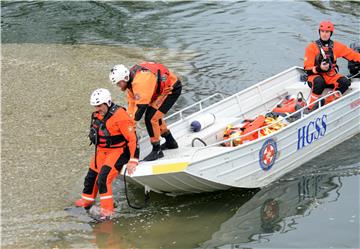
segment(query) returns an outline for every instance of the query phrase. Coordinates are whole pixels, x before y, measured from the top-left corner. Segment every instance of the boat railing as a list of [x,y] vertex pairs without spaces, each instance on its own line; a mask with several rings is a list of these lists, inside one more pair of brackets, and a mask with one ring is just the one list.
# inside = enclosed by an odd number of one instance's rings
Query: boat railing
[[164,120],[168,120],[176,116],[179,116],[180,120],[183,120],[184,118],[184,112],[188,110],[197,106],[198,106],[199,110],[197,110],[197,112],[203,110],[203,104],[205,101],[209,101],[211,99],[215,98],[219,96],[221,99],[225,99],[224,98],[223,94],[219,93],[216,93],[203,99],[184,108],[164,118]]
[[[225,99],[223,95],[219,93],[216,93],[212,95],[195,103],[188,106],[184,108],[179,111],[175,112],[164,118],[164,120],[168,120],[174,118],[172,117],[178,116],[180,117],[179,121],[182,121],[184,118],[184,112],[196,106],[199,106],[199,110],[193,113],[187,115],[189,116],[196,113],[200,113],[204,111],[206,109],[202,107],[202,103],[208,100],[216,97],[220,95],[221,99],[222,100],[217,103],[224,101]],[[280,73],[260,82],[248,88],[247,90],[256,89],[257,89],[258,93],[263,105],[268,108],[267,104],[264,99],[263,93],[261,85],[262,85],[267,82],[269,82],[279,77],[287,74],[292,71],[296,70],[300,72],[303,72],[303,68],[296,66],[293,67],[288,69],[283,72]],[[245,93],[243,92],[245,91],[241,91],[237,93],[228,97],[229,99],[232,98],[236,99],[239,108],[242,116],[244,115],[245,111],[250,111],[248,110],[242,110],[242,107],[240,101],[240,96]],[[278,97],[282,97],[282,96],[287,93],[282,93],[277,96]],[[256,109],[255,108],[255,107],[251,109],[250,110]],[[177,119],[175,122],[178,121]]]
[[[304,111],[306,111],[309,109],[310,103],[303,107],[292,113],[290,113],[275,122],[257,129],[248,133],[237,136],[224,140],[213,143],[200,148],[192,155],[192,159],[194,158],[196,154],[203,150],[207,148],[221,145],[227,143],[231,144],[230,145],[229,147],[239,147],[244,144],[242,144],[238,146],[233,146],[233,140],[241,139],[245,137],[251,136],[253,134],[257,133],[258,139],[266,136],[270,134],[262,135],[261,132],[263,131],[271,128],[287,119],[295,116],[300,113],[300,119],[304,118],[304,114],[309,114],[312,112],[308,113],[304,113]],[[333,95],[337,95],[341,97],[342,95],[340,91],[333,91],[321,97],[312,103],[311,104],[312,105],[320,104],[317,110],[322,109],[325,104],[322,104],[323,100],[324,100],[328,97]],[[234,123],[242,120],[242,118],[238,118],[240,119],[234,121]]]
[[[184,118],[184,112],[188,110],[197,106],[198,106],[198,110],[186,115],[190,115],[188,116],[197,112],[202,112],[204,109],[203,103],[212,99],[214,99],[219,96],[222,101],[224,98],[223,94],[219,93],[216,93],[203,99],[184,108],[180,110],[165,117],[164,120],[168,121],[170,118],[170,120],[174,117],[179,116],[179,119],[172,122],[182,121]],[[148,134],[146,129],[145,124],[141,125],[137,124],[137,128],[136,128],[139,141],[143,139],[144,139],[148,138]]]

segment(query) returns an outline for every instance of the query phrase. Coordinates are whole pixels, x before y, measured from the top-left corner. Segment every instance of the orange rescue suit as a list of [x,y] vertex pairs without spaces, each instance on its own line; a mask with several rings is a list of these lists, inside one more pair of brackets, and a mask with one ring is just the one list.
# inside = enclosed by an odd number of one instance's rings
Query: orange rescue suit
[[[150,105],[157,109],[161,106],[166,96],[171,93],[173,85],[179,80],[176,75],[171,72],[165,67],[159,63],[148,62],[135,65],[130,71],[134,72],[132,76],[131,86],[128,90],[128,112],[130,116],[134,118],[137,111],[139,105]],[[134,67],[138,67],[138,70],[134,70]],[[137,121],[142,117],[134,119]],[[160,70],[160,75],[157,74]]]
[[130,79],[128,87],[128,113],[135,121],[139,121],[145,112],[145,123],[151,142],[154,147],[160,140],[160,136],[164,136],[169,133],[169,131],[163,117],[175,103],[181,93],[182,86],[180,81],[175,74],[171,73],[164,65],[152,62],[146,62],[135,66],[130,69]]
[[[98,131],[99,140],[96,148],[96,152],[91,161],[88,173],[85,179],[82,199],[90,203],[94,203],[98,190],[100,195],[100,204],[102,209],[110,213],[113,213],[114,205],[112,191],[112,182],[117,176],[122,167],[130,160],[138,160],[139,154],[137,139],[135,131],[135,122],[129,116],[124,108],[118,107],[114,112],[102,125],[106,127],[106,132],[101,127],[97,127]],[[94,125],[94,120],[101,121],[105,118],[98,113],[93,113],[92,120],[93,118],[92,125]],[[115,139],[113,144],[106,144],[106,134]],[[108,109],[111,110],[114,104]]]
[[[324,79],[327,84],[332,84],[337,85],[337,81],[342,75],[338,73],[337,74],[336,61],[339,58],[344,58],[351,61],[360,62],[360,54],[343,44],[337,41],[333,41],[332,51],[333,57],[328,59],[332,59],[331,64],[332,64],[331,69],[327,72],[318,72],[316,68],[320,65],[317,64],[318,60],[317,58],[321,57],[321,53],[319,48],[315,41],[308,45],[305,51],[304,63],[304,67],[305,71],[312,72],[308,76],[308,81],[312,82],[317,75],[321,75]],[[329,56],[329,47],[324,47],[323,45],[323,49],[327,56]]]

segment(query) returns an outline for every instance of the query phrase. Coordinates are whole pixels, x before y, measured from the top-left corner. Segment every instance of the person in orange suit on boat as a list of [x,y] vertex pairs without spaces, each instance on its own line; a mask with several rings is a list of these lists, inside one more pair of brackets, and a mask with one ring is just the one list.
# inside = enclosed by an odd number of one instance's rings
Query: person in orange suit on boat
[[85,179],[83,192],[81,198],[75,202],[76,206],[87,208],[92,207],[98,192],[100,196],[100,215],[102,219],[110,218],[114,211],[114,204],[112,190],[112,183],[116,178],[122,167],[126,164],[127,170],[130,175],[134,172],[138,163],[139,151],[134,122],[123,107],[119,106],[112,102],[110,93],[107,89],[101,88],[94,91],[91,95],[90,100],[90,104],[95,107],[95,112],[92,113],[91,123],[89,136],[91,143],[95,145],[95,154],[91,160],[89,169]]
[[[171,72],[163,64],[152,62],[145,62],[134,66],[129,69],[122,64],[114,66],[110,71],[109,78],[113,85],[117,85],[123,92],[127,90],[128,104],[128,113],[136,122],[140,120],[145,113],[145,124],[153,148],[150,154],[145,157],[143,161],[152,161],[164,157],[162,150],[169,149],[177,149],[178,145],[167,126],[163,118],[164,116],[174,104],[180,96],[182,88],[181,82],[176,75]],[[160,146],[160,136],[165,138],[166,142]]]
[[340,42],[331,40],[331,37],[334,31],[334,24],[329,21],[322,21],[319,26],[318,30],[320,38],[316,41],[312,42],[306,47],[304,61],[304,69],[308,77],[307,80],[309,87],[311,87],[312,91],[309,101],[309,109],[313,109],[317,105],[312,104],[319,98],[320,98],[325,88],[330,88],[334,91],[340,91],[342,95],[347,90],[351,83],[350,80],[345,77],[338,72],[337,59],[342,57],[351,61],[360,62],[360,54]]

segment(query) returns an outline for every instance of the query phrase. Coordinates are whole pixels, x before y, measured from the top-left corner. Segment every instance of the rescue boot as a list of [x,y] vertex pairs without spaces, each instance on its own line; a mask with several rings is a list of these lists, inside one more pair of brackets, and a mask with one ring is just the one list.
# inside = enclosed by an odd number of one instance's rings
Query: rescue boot
[[161,135],[161,136],[165,138],[166,142],[161,145],[161,150],[171,149],[175,149],[178,148],[178,145],[176,141],[173,137],[170,131],[168,131]]
[[[111,219],[111,218],[114,213],[114,203],[113,199],[111,195],[109,197],[109,193],[104,193],[106,194],[100,194],[100,219],[103,220],[107,220]],[[101,189],[101,185],[100,184],[99,189]]]
[[160,146],[160,142],[159,141],[157,142],[153,142],[152,144],[153,148],[150,154],[146,156],[143,160],[146,161],[153,161],[158,159],[164,157],[164,155],[162,151]]
[[110,220],[112,217],[114,213],[114,211],[112,210],[101,208],[100,211],[100,220]]
[[87,210],[90,209],[93,204],[93,201],[86,200],[81,198],[82,199],[78,199],[75,203],[76,206],[79,207],[83,207]]
[[331,92],[327,93],[330,95],[326,97],[324,103],[325,105],[330,103],[339,98],[340,98],[340,94],[336,92],[335,93]]
[[[319,102],[316,102],[321,96],[322,95],[316,95],[318,94],[311,93],[308,106],[308,112],[314,111],[315,110],[319,108]],[[316,103],[314,103],[315,101]]]

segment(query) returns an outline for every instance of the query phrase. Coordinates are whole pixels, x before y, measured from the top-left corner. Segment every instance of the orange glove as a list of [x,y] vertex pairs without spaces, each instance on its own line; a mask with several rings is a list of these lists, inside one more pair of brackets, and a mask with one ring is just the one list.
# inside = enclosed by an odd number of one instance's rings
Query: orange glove
[[131,175],[135,172],[136,168],[136,167],[138,164],[138,159],[134,158],[131,158],[128,162],[126,167],[127,169],[128,174]]

